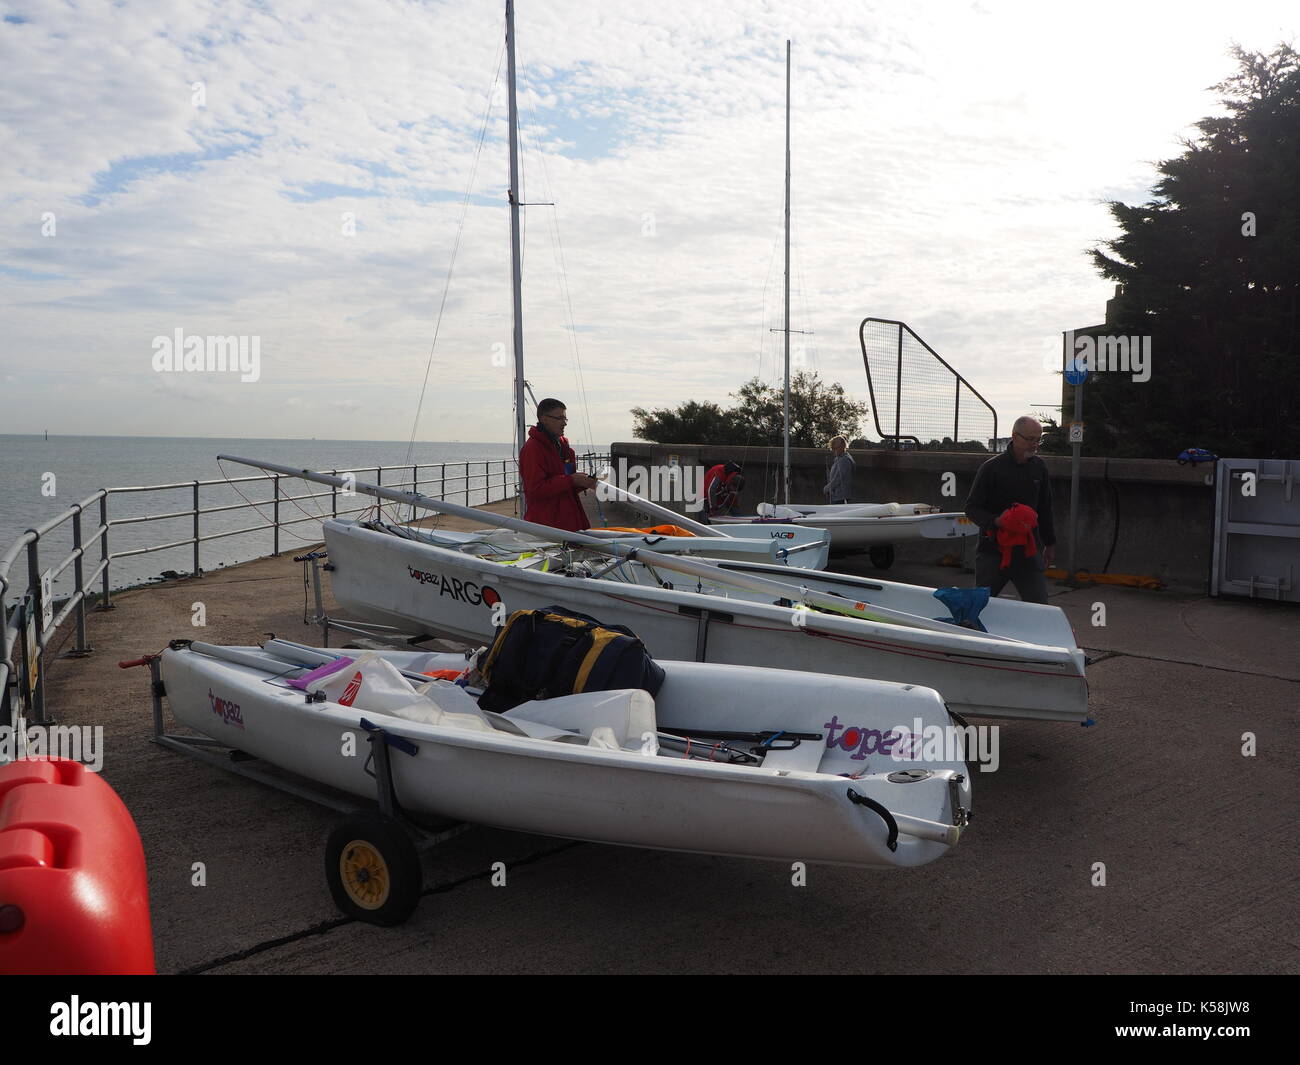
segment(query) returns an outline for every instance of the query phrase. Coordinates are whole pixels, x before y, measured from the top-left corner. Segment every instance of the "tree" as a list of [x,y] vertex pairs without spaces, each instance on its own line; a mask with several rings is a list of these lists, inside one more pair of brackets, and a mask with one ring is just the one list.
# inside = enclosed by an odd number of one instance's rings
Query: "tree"
[[1108,205],[1123,233],[1090,253],[1100,274],[1122,284],[1108,327],[1115,336],[1151,337],[1151,378],[1143,383],[1127,373],[1107,372],[1090,375],[1084,393],[1089,452],[1172,458],[1187,445],[1245,457],[1293,457],[1300,452],[1300,216],[1295,189],[1300,188],[1300,56],[1287,44],[1266,55],[1234,49],[1239,71],[1216,87],[1229,114],[1202,119],[1182,156],[1161,162],[1152,200],[1140,206]]
[[736,431],[732,412],[725,411],[714,402],[699,402],[693,400],[679,406],[676,410],[664,409],[648,411],[643,408],[633,408],[634,424],[633,433],[635,438],[655,442],[672,443],[727,444],[734,442]]
[[[731,395],[739,402],[727,411],[710,402],[689,401],[674,410],[662,409],[648,412],[643,408],[633,408],[635,438],[662,443],[781,446],[783,442],[783,391],[754,377]],[[800,372],[791,380],[790,425],[791,447],[822,447],[834,435],[856,435],[867,412],[866,404],[853,403],[839,383],[823,383],[817,373]]]
[[927,443],[921,444],[917,450],[926,451],[955,452],[988,453],[988,447],[976,440],[955,441],[949,436],[945,436],[942,440],[932,439]]

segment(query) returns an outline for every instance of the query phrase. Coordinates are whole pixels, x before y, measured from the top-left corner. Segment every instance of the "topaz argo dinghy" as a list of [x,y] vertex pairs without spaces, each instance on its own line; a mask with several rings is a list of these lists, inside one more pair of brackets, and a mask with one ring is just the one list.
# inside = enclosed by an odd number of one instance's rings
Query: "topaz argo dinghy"
[[561,531],[421,495],[265,461],[223,455],[219,458],[418,507],[508,529],[530,538],[530,545],[486,544],[481,536],[467,537],[458,550],[452,534],[381,522],[323,521],[334,598],[358,619],[414,634],[441,632],[476,644],[493,638],[496,614],[555,604],[633,629],[657,658],[768,666],[918,684],[937,689],[959,714],[1082,722],[1087,718],[1086,664],[1065,614],[1055,606],[991,599],[978,618],[984,630],[959,625],[932,589],[752,561],[715,561],[655,553],[640,545]]
[[[465,654],[317,649],[273,639],[261,647],[226,647],[178,640],[160,656],[162,684],[176,719],[220,744],[354,796],[374,796],[377,787],[369,765],[385,763],[395,804],[405,815],[440,818],[596,842],[697,853],[882,868],[928,864],[956,844],[970,816],[970,781],[959,741],[952,760],[923,760],[921,736],[952,721],[938,693],[916,686],[687,662],[661,662],[662,682],[653,698],[646,690],[581,691],[490,713],[479,704],[483,693],[429,675],[463,673],[470,664]],[[391,818],[351,819],[332,835],[325,863],[335,898],[346,912],[374,923],[397,923],[408,915],[420,895],[420,870],[410,838]],[[384,755],[368,760],[366,739]]]

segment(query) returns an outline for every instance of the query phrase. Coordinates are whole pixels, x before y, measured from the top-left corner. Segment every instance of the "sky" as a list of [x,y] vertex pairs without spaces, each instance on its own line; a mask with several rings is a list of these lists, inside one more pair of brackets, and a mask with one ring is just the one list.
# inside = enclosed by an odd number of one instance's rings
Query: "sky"
[[[1263,52],[1298,36],[1294,2],[1053,4],[1000,2],[849,3],[519,0],[516,8],[525,207],[524,318],[526,375],[536,394],[568,402],[571,438],[596,444],[632,438],[631,407],[672,407],[692,398],[723,403],[749,377],[778,381],[781,318],[786,38],[793,40],[793,307],[796,364],[868,398],[857,328],[865,316],[904,320],[1010,419],[1056,401],[1061,330],[1099,323],[1113,286],[1097,275],[1086,252],[1116,233],[1106,201],[1145,202],[1160,160],[1178,155],[1196,120],[1221,111],[1211,87],[1233,72],[1232,43]],[[513,435],[504,3],[393,0],[145,3],[0,1],[0,433],[501,441]],[[243,337],[243,370],[169,368],[179,338]]]

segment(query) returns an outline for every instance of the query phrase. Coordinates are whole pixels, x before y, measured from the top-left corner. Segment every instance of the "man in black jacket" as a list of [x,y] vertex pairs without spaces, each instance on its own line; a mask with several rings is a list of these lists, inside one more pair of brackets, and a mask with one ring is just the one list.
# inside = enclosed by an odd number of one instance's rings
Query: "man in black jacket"
[[[1042,436],[1042,426],[1034,419],[1025,415],[1015,421],[1011,443],[1004,453],[985,462],[978,471],[965,506],[965,514],[982,529],[976,555],[976,587],[989,587],[991,596],[997,596],[1009,580],[1014,584],[1022,602],[1047,603],[1047,587],[1044,569],[1054,563],[1056,541],[1053,520],[1050,481],[1046,464],[1037,455]],[[1027,558],[1024,546],[1013,546],[1010,566],[1001,568],[1001,552],[996,537],[1002,513],[1018,502],[1036,510],[1039,525],[1034,534],[1038,551]]]

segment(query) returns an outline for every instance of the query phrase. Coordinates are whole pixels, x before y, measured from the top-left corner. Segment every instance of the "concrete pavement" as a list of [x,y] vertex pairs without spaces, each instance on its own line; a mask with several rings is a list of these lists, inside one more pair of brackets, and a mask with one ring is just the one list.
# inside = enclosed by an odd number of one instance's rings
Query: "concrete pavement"
[[[429,972],[732,972],[1161,973],[1300,972],[1295,766],[1300,758],[1300,609],[1121,588],[1054,590],[1082,644],[1099,657],[1089,671],[1093,728],[1032,722],[1002,722],[1000,769],[974,778],[974,823],[952,854],[921,869],[883,872],[812,866],[806,887],[795,887],[785,865],[617,848],[474,828],[425,857],[426,893],[410,923],[384,930],[342,919],[329,898],[322,871],[323,844],[334,813],[150,744],[146,671],[117,669],[115,663],[198,633],[212,642],[253,643],[269,631],[309,642],[316,632],[302,625],[302,570],[285,556],[118,595],[113,612],[90,614],[91,658],[59,660],[49,671],[48,705],[62,723],[106,726],[105,774],[135,815],[148,857],[157,959],[160,972],[424,973]],[[958,571],[907,563],[886,575],[934,585],[968,582]],[[199,631],[190,624],[194,602],[206,603],[208,625]],[[507,886],[491,886],[490,866],[506,862]],[[1242,756],[1245,735],[1254,735],[1257,754]],[[1092,625],[1099,601],[1105,608],[1105,626]],[[853,567],[882,577],[861,559]],[[199,862],[207,886],[194,886]]]

